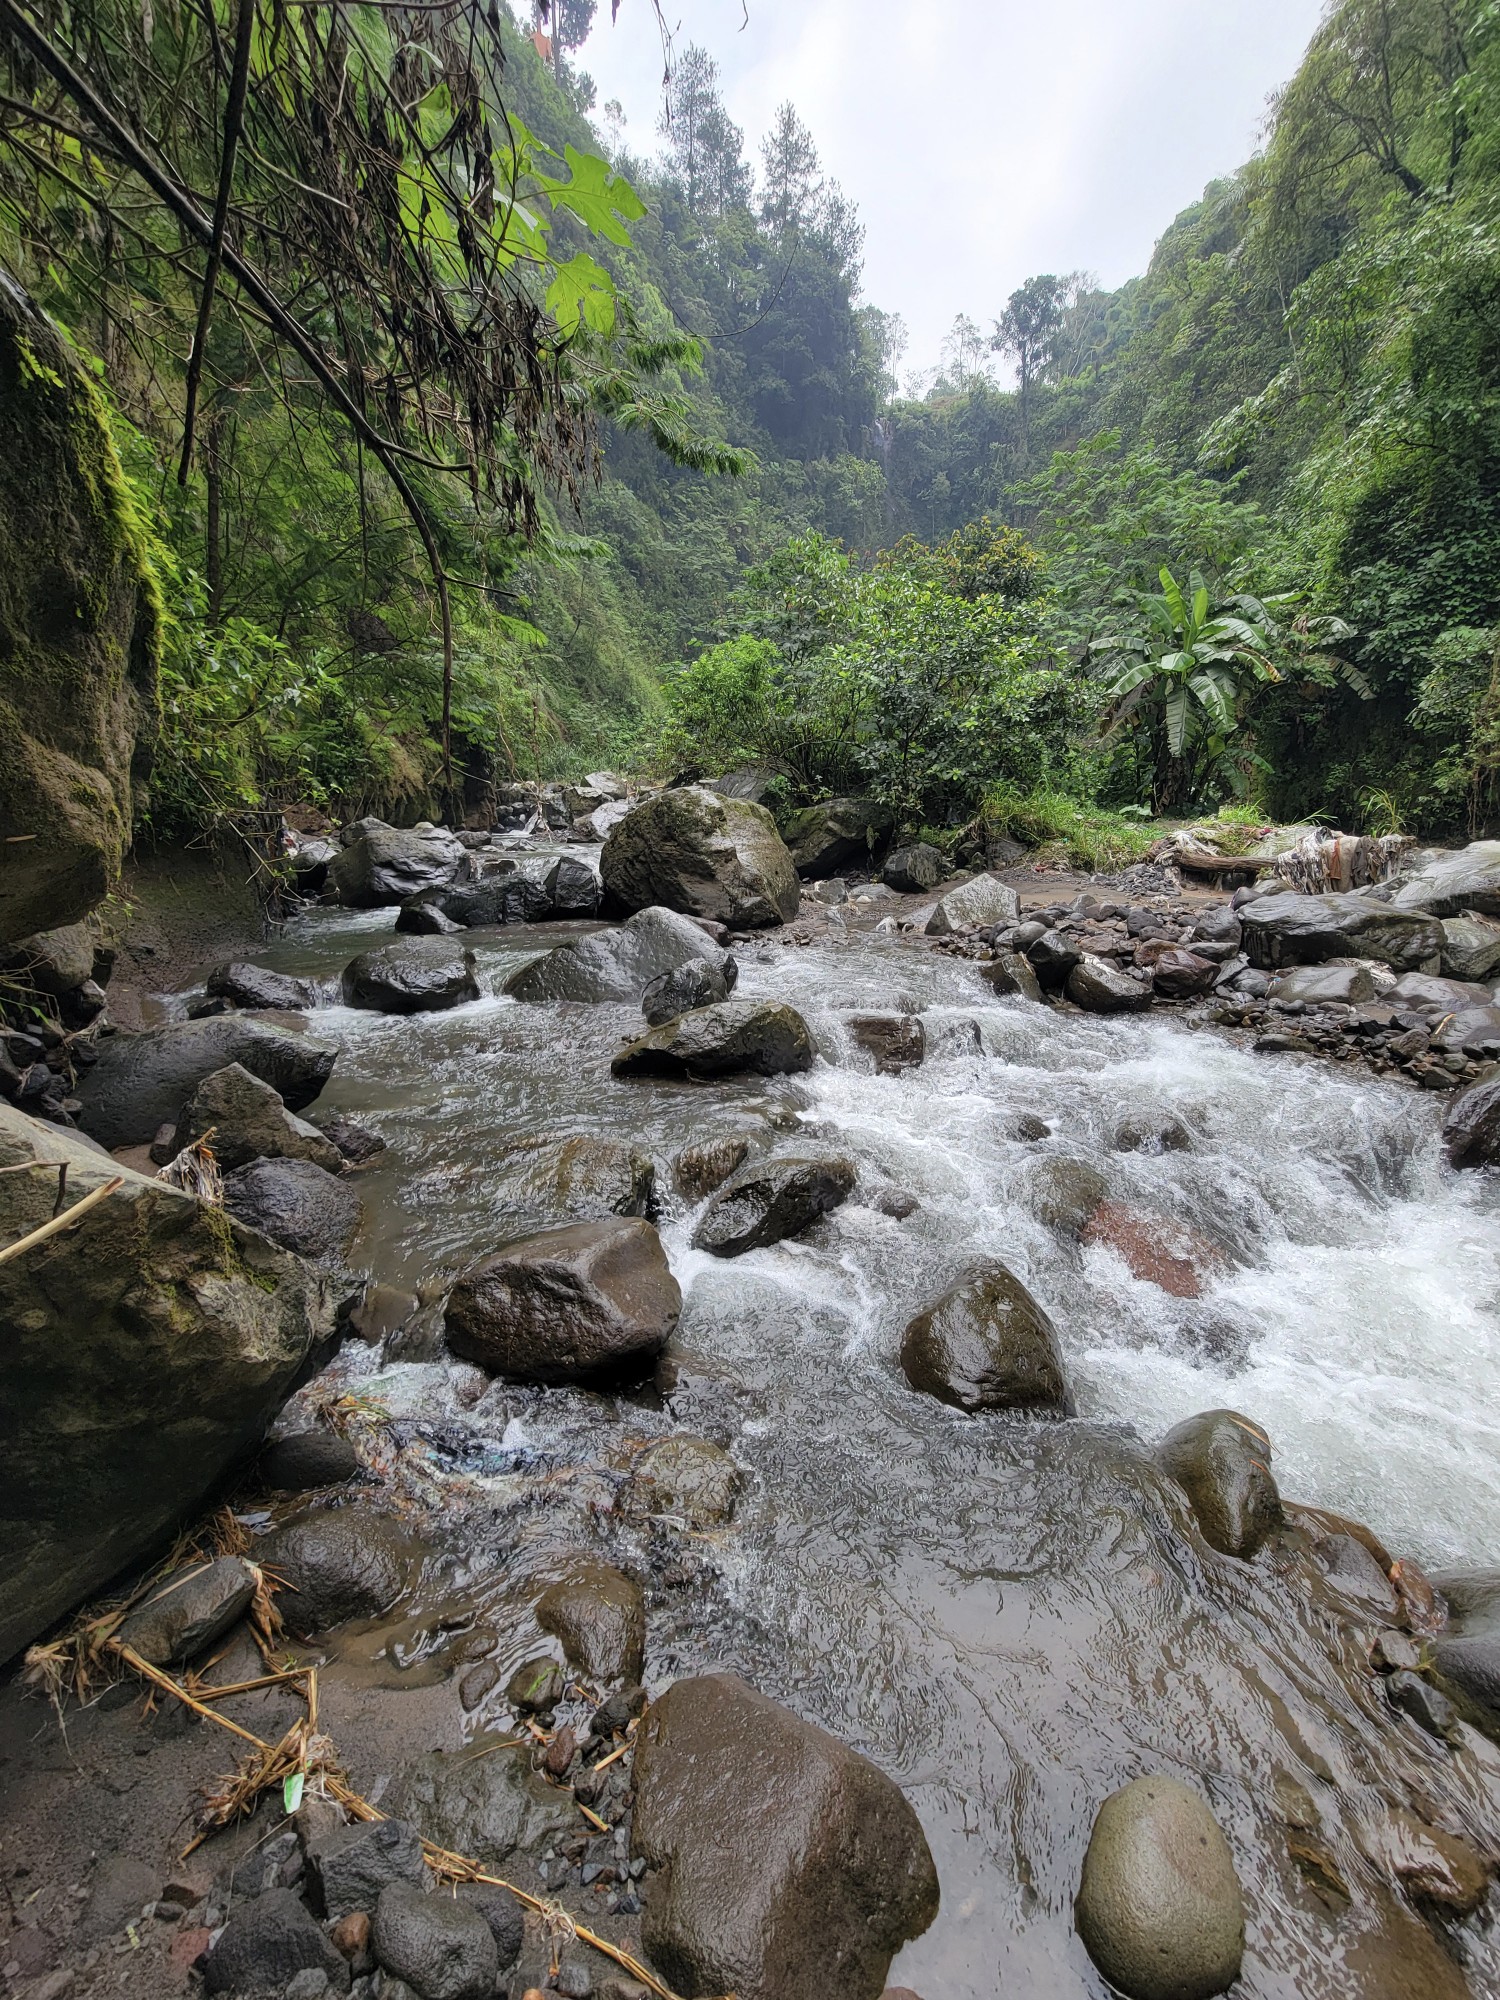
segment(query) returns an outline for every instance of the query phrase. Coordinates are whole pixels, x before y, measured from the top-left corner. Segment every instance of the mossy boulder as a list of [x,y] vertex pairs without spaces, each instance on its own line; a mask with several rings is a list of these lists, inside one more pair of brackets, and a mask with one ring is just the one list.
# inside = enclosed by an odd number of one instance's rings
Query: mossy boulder
[[104,897],[117,873],[130,835],[136,788],[144,778],[154,726],[160,625],[155,587],[98,395],[53,324],[12,281],[0,272],[0,836],[6,859],[0,874],[0,944],[78,920]]
[[699,785],[669,790],[639,806],[610,833],[600,856],[605,892],[615,907],[631,913],[655,905],[740,928],[764,927],[790,921],[797,913],[801,891],[794,863],[767,809],[746,799],[727,797]]
[[333,1300],[323,1281],[296,1257],[192,1197],[113,1163],[83,1140],[0,1105],[0,1165],[35,1168],[0,1176],[0,1242],[12,1242],[50,1218],[64,1162],[70,1207],[117,1174],[122,1184],[69,1227],[0,1267],[0,1541],[8,1556],[0,1582],[0,1660],[4,1660],[123,1568],[149,1554],[198,1509],[228,1471],[257,1447],[269,1420],[334,1331]]

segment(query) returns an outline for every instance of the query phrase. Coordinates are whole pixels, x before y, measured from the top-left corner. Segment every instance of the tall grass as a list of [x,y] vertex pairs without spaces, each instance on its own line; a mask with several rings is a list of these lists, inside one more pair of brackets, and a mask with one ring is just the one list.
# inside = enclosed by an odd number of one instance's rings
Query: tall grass
[[993,833],[1006,834],[1038,850],[1038,859],[1097,873],[1110,873],[1145,858],[1158,832],[1138,819],[1112,811],[1045,785],[1026,792],[1004,784],[991,788],[982,807],[983,824]]

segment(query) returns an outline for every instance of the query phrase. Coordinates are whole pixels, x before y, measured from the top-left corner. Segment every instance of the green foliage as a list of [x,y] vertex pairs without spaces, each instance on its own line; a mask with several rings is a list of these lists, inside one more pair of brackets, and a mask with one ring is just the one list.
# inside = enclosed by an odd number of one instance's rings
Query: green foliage
[[1042,858],[1091,872],[1113,872],[1144,858],[1156,838],[1155,830],[1144,826],[1137,817],[1107,809],[1078,796],[1074,791],[1056,786],[1040,786],[1025,791],[1010,781],[992,785],[984,797],[981,818],[988,832],[1008,836],[1039,850]]
[[1036,593],[1040,563],[1022,537],[986,521],[933,550],[909,540],[866,569],[821,535],[794,539],[749,575],[740,610],[745,632],[673,672],[666,687],[669,717],[662,753],[705,775],[749,761],[782,773],[797,798],[859,790],[887,806],[907,825],[958,824],[999,777],[1030,785],[1067,764],[1073,737],[1087,719],[1087,688],[1063,669],[1052,639],[1050,602]]

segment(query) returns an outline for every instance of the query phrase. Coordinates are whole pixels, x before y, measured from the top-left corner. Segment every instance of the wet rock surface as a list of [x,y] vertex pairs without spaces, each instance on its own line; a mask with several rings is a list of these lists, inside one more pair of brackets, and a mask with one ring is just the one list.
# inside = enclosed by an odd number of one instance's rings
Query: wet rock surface
[[533,1002],[584,1002],[627,1001],[639,1007],[649,987],[687,965],[705,961],[731,983],[732,956],[713,943],[695,921],[673,909],[647,907],[616,929],[562,945],[528,963],[506,981],[506,991],[515,999]]
[[473,953],[444,944],[397,943],[360,954],[343,970],[342,989],[345,1005],[390,1014],[411,1014],[444,1010],[479,998]]
[[569,1662],[596,1682],[638,1681],[642,1669],[646,1628],[644,1601],[640,1586],[616,1569],[600,1563],[580,1563],[545,1591],[536,1604],[536,1619],[541,1628],[558,1639]]
[[878,1995],[891,1958],[902,1943],[926,1929],[938,1909],[938,1878],[919,1822],[899,1790],[876,1766],[730,1675],[707,1675],[677,1683],[648,1713],[637,1749],[633,1850],[656,1871],[647,1899],[643,1936],[653,1959],[681,1991],[736,1992],[742,2000],[826,2000],[834,1993]]
[[79,1079],[80,1122],[84,1130],[110,1148],[147,1143],[163,1122],[176,1119],[187,1097],[210,1075],[235,1063],[275,1089],[289,1110],[301,1111],[315,1099],[332,1074],[337,1051],[325,1043],[265,1021],[229,1016],[214,1019],[175,1023],[130,1035],[118,1035],[101,1045],[96,1063]]
[[872,801],[853,798],[838,798],[792,811],[781,818],[780,830],[800,877],[813,880],[827,878],[853,863],[867,865],[891,832],[892,819],[888,810]]
[[343,846],[327,868],[328,886],[337,900],[352,908],[370,908],[400,903],[426,889],[452,882],[461,866],[464,850],[446,829],[400,830],[375,821],[365,823],[357,838]]
[[778,1156],[746,1166],[718,1189],[694,1232],[693,1245],[718,1257],[735,1257],[800,1234],[820,1216],[843,1204],[852,1192],[858,1175],[852,1161],[835,1157]]
[[1240,1975],[1245,1926],[1242,1894],[1228,1843],[1207,1804],[1195,1791],[1169,1776],[1141,1777],[1110,1797],[1099,1810],[1084,1863],[1076,1910],[1079,1931],[1100,1971],[1131,2000],[1205,2000],[1228,1991]]
[[391,1608],[406,1587],[412,1555],[405,1538],[395,1524],[364,1508],[313,1513],[287,1523],[255,1545],[254,1559],[283,1581],[277,1607],[290,1630],[310,1637],[355,1618],[371,1618]]
[[229,1172],[259,1158],[308,1159],[330,1173],[341,1173],[345,1158],[335,1143],[316,1127],[288,1112],[278,1092],[236,1062],[202,1080],[184,1104],[170,1146],[174,1155],[211,1134],[213,1155],[222,1169]]
[[965,1411],[1014,1410],[1068,1413],[1073,1408],[1054,1326],[1017,1277],[997,1261],[977,1269],[957,1281],[908,1323],[901,1342],[901,1363],[910,1386]]
[[361,1222],[362,1202],[356,1190],[310,1158],[256,1159],[224,1177],[224,1206],[235,1218],[293,1253],[318,1263],[339,1264],[349,1249]]
[[126,1617],[118,1632],[119,1641],[154,1666],[170,1666],[192,1659],[238,1620],[255,1595],[257,1579],[248,1566],[237,1557],[227,1557],[170,1575],[149,1597]]
[[796,868],[765,807],[694,786],[667,791],[639,806],[610,832],[600,857],[606,893],[616,907],[635,912],[656,904],[746,929],[774,925],[794,917],[801,899]]
[[649,1368],[676,1325],[682,1302],[655,1229],[645,1221],[623,1219],[582,1224],[524,1239],[468,1271],[452,1290],[445,1320],[450,1351],[497,1374],[540,1383],[561,1383]]
[[266,1424],[333,1327],[332,1301],[320,1279],[279,1248],[204,1211],[194,1200],[111,1163],[77,1140],[0,1105],[0,1165],[38,1168],[0,1176],[0,1235],[10,1242],[52,1218],[60,1164],[67,1164],[71,1200],[85,1196],[118,1175],[122,1186],[39,1249],[0,1265],[0,1310],[9,1331],[0,1353],[0,1526],[13,1555],[0,1586],[0,1657],[7,1657],[129,1562],[141,1558],[237,1463],[250,1456]]
[[794,1009],[781,1004],[743,1000],[725,1002],[683,1015],[629,1043],[613,1060],[612,1069],[617,1076],[661,1076],[705,1080],[748,1071],[767,1076],[798,1072],[811,1067],[814,1047],[805,1021]]
[[1157,1450],[1158,1463],[1187,1493],[1204,1538],[1223,1553],[1249,1560],[1282,1522],[1280,1497],[1270,1466],[1271,1444],[1263,1430],[1234,1411],[1220,1410],[1190,1418],[1169,1432]]

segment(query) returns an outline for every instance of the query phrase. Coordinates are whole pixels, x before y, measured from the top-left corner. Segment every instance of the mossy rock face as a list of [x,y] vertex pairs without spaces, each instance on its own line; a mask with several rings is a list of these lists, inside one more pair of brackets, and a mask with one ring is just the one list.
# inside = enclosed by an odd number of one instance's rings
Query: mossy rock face
[[144,777],[156,710],[159,620],[155,589],[100,400],[52,323],[0,272],[0,847],[0,944],[78,920],[108,892],[129,841],[135,787]]
[[333,1335],[333,1297],[325,1281],[297,1258],[215,1208],[117,1164],[75,1134],[40,1124],[0,1103],[0,1166],[35,1166],[0,1178],[0,1242],[10,1243],[50,1218],[64,1161],[70,1207],[117,1174],[123,1184],[69,1227],[0,1267],[0,1543],[8,1557],[0,1581],[0,1664],[126,1566],[152,1554],[260,1442],[269,1420]]

